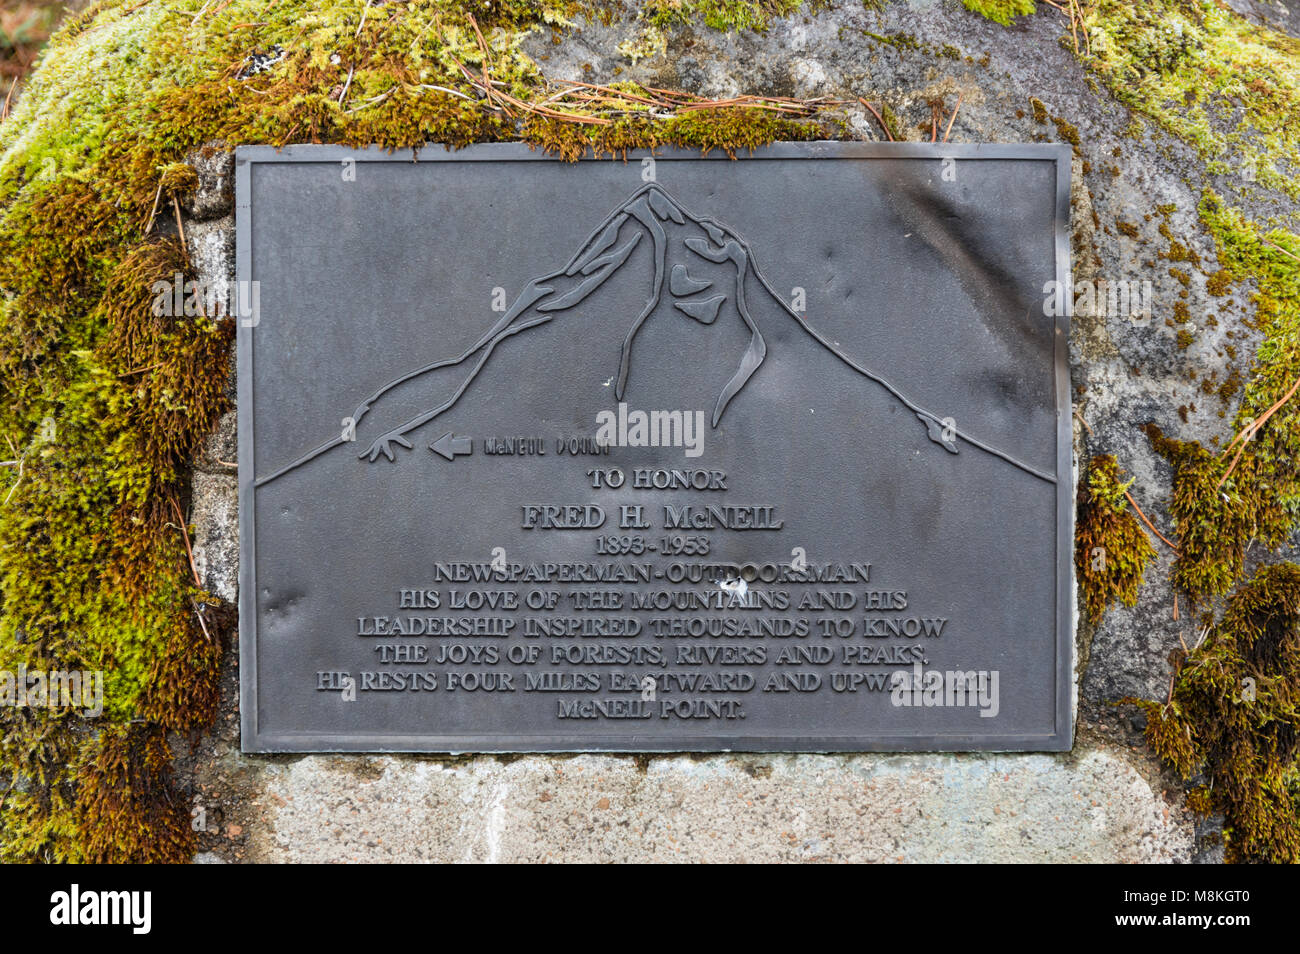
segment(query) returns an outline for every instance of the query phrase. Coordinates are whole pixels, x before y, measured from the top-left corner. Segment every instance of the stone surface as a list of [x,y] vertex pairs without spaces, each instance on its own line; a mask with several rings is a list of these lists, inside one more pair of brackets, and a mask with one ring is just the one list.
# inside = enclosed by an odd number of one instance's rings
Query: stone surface
[[267,766],[246,860],[310,862],[780,862],[803,861],[886,862],[1182,862],[1193,855],[1193,826],[1122,755],[1084,747],[1073,756],[795,756],[660,758],[641,765],[629,758],[586,755],[563,758],[529,757],[506,762],[486,757],[448,763],[399,757],[310,757]]
[[195,473],[192,482],[192,519],[194,527],[193,552],[195,566],[206,590],[231,604],[237,600],[239,547],[238,520],[238,491],[236,477],[221,474]]
[[[232,410],[223,416],[205,442],[197,459],[191,485],[191,519],[195,535],[193,543],[195,565],[206,590],[232,604],[237,603],[239,558],[236,412]],[[228,302],[234,274],[234,218],[228,215],[220,219],[190,222],[186,228],[187,243],[198,281],[208,290],[209,299]],[[232,346],[230,382],[227,387],[228,397],[234,398],[234,355]]]
[[207,300],[213,303],[212,310],[215,314],[230,313],[231,296],[234,268],[234,216],[227,215],[223,218],[189,223],[185,230],[186,244],[193,266],[204,289]]
[[238,450],[237,427],[237,412],[229,411],[220,418],[215,429],[205,442],[199,459],[196,464],[199,470],[237,474],[237,456]]
[[1296,4],[1293,0],[1289,4],[1283,0],[1226,0],[1225,5],[1252,21],[1293,36],[1300,36],[1300,4]]
[[186,214],[198,220],[209,220],[227,215],[232,211],[234,195],[234,155],[220,144],[209,144],[191,152],[187,157],[187,161],[199,175],[199,187],[187,202],[185,208]]

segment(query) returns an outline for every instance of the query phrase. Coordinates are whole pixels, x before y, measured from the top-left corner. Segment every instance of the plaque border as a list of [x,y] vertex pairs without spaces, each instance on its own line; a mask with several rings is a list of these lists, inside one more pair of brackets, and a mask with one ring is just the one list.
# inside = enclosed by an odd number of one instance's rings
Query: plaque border
[[[1056,482],[1056,540],[1055,729],[1049,734],[936,734],[924,731],[871,737],[791,734],[787,736],[696,735],[684,749],[681,741],[624,733],[578,737],[557,733],[537,735],[345,734],[312,732],[262,733],[257,728],[257,659],[253,444],[253,329],[237,326],[239,589],[239,701],[242,753],[546,753],[602,752],[615,753],[733,752],[812,753],[896,752],[1058,752],[1072,749],[1074,728],[1076,591],[1073,560],[1075,483],[1069,355],[1070,320],[1064,302],[1071,275],[1069,234],[1072,150],[1066,143],[979,144],[817,141],[805,143],[782,142],[759,148],[734,160],[763,159],[983,159],[1049,161],[1055,163],[1055,275],[1058,291],[1055,326]],[[485,143],[451,151],[436,143],[417,149],[354,148],[335,145],[239,146],[235,151],[236,280],[252,280],[251,182],[253,166],[264,163],[418,162],[560,162],[521,143]],[[628,150],[628,163],[652,155],[656,161],[733,161],[718,150],[705,157],[691,149]],[[612,161],[585,155],[579,162]]]

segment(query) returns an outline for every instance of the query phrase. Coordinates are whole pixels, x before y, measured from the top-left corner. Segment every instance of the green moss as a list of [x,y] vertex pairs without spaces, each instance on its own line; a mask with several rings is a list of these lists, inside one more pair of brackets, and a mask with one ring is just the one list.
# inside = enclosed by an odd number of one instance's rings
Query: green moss
[[[1170,440],[1151,427],[1152,440],[1174,467],[1171,509],[1178,526],[1179,552],[1173,568],[1174,583],[1196,600],[1237,590],[1246,602],[1257,587],[1269,587],[1290,570],[1263,569],[1249,587],[1242,582],[1249,546],[1280,547],[1300,524],[1300,417],[1293,388],[1300,382],[1300,238],[1294,230],[1251,223],[1218,194],[1207,191],[1198,209],[1201,222],[1214,238],[1220,267],[1207,277],[1207,292],[1216,297],[1227,295],[1233,283],[1249,280],[1255,285],[1253,325],[1264,335],[1245,384],[1235,368],[1216,388],[1214,374],[1202,381],[1202,389],[1226,401],[1242,393],[1231,436],[1213,442],[1224,449],[1213,453],[1196,443]],[[1300,123],[1300,41],[1250,22],[1213,0],[1158,0],[1136,5],[1123,0],[1098,0],[1084,7],[1089,43],[1081,57],[1121,102],[1199,152],[1208,175],[1226,175],[1245,168],[1251,187],[1300,197]],[[1241,710],[1220,711],[1201,677],[1206,670],[1186,668],[1180,673],[1173,714],[1165,708],[1149,722],[1151,743],[1172,762],[1185,768],[1200,762],[1218,782],[1196,805],[1225,812],[1232,832],[1230,856],[1238,860],[1296,860],[1295,753],[1288,747],[1259,747],[1257,733],[1267,712],[1255,707],[1253,726],[1242,725]],[[1200,257],[1168,227],[1173,205],[1163,205],[1160,232],[1170,244],[1164,258],[1201,269]],[[1232,609],[1220,625],[1225,644],[1241,620]],[[1292,693],[1299,677],[1293,665],[1283,675]],[[1191,345],[1191,336],[1180,331],[1179,346]],[[1142,120],[1135,114],[1131,129],[1139,135]],[[1210,314],[1205,323],[1217,327],[1220,318]]]
[[[1246,548],[1255,540],[1269,547],[1281,546],[1300,523],[1300,406],[1294,399],[1293,388],[1300,379],[1300,257],[1300,237],[1279,229],[1265,233],[1223,204],[1217,195],[1207,192],[1200,213],[1216,240],[1221,269],[1232,281],[1251,277],[1257,285],[1255,323],[1264,335],[1233,423],[1235,439],[1218,455],[1194,443],[1171,441],[1153,429],[1152,438],[1174,467],[1173,510],[1181,537],[1180,554],[1175,564],[1175,581],[1193,597],[1226,593],[1242,575]],[[1234,371],[1217,391],[1225,400],[1237,392],[1242,376]]]
[[181,198],[192,194],[199,187],[199,177],[197,171],[191,166],[183,162],[169,163],[160,171],[159,182],[162,192]]
[[1098,455],[1089,462],[1087,480],[1080,482],[1075,544],[1075,567],[1090,618],[1095,624],[1100,622],[1107,608],[1117,599],[1129,607],[1136,603],[1146,566],[1155,555],[1154,548],[1129,504],[1126,493],[1132,481],[1122,482],[1117,460],[1111,455]]
[[689,24],[697,19],[707,26],[718,31],[752,30],[759,32],[765,31],[775,19],[788,16],[802,6],[802,0],[649,0],[642,9],[640,17],[652,25],[660,28]]
[[1221,619],[1180,664],[1168,703],[1140,701],[1147,714],[1146,738],[1155,750],[1186,778],[1202,772],[1210,782],[1189,794],[1189,804],[1202,813],[1223,812],[1228,861],[1300,862],[1300,663],[1300,565],[1282,563],[1262,568],[1232,595]]
[[881,117],[890,137],[895,141],[903,141],[907,138],[902,132],[898,117],[892,108],[886,103],[882,102],[880,106]]
[[1250,23],[1223,4],[1205,0],[1149,0],[1140,4],[1124,0],[1098,0],[1084,6],[1091,52],[1084,57],[1120,101],[1153,119],[1162,128],[1193,146],[1205,160],[1222,162],[1232,169],[1250,168],[1259,184],[1300,198],[1300,182],[1293,174],[1300,165],[1300,125],[1293,120],[1300,112],[1300,40]]
[[1004,26],[1009,26],[1016,17],[1030,15],[1036,12],[1035,0],[962,0],[963,5],[968,9]]
[[629,59],[632,64],[665,53],[667,49],[668,39],[658,24],[652,22],[646,24],[633,36],[619,43],[616,48],[618,52]]
[[864,30],[865,35],[879,43],[889,46],[901,51],[917,51],[923,49],[922,45],[913,34],[899,33],[884,35]]
[[90,760],[78,767],[77,813],[84,822],[79,843],[81,857],[92,863],[178,863],[187,861],[195,851],[188,804],[171,790],[170,752],[161,727],[148,724],[114,725],[103,732]]
[[1065,120],[1059,117],[1052,117],[1052,121],[1056,128],[1060,139],[1076,147],[1080,146],[1080,137],[1077,127]]
[[1207,278],[1206,289],[1209,294],[1215,297],[1223,297],[1229,294],[1233,280],[1232,273],[1226,269],[1219,269]]
[[[407,4],[235,0],[222,4],[108,0],[72,20],[56,38],[0,135],[0,444],[21,464],[0,469],[0,668],[101,670],[106,708],[98,721],[71,712],[4,708],[1,780],[11,791],[0,804],[0,858],[9,861],[184,861],[194,844],[169,775],[166,733],[200,731],[215,717],[222,627],[234,613],[196,583],[187,551],[188,464],[222,412],[232,325],[215,317],[154,315],[154,283],[192,277],[182,248],[145,230],[197,187],[186,153],[206,143],[334,142],[399,148],[518,138],[570,160],[588,151],[616,157],[633,148],[670,144],[733,155],[777,139],[822,138],[826,128],[763,109],[718,107],[653,117],[636,98],[642,88],[625,84],[601,103],[554,107],[574,119],[544,117],[522,105],[552,95],[520,44],[530,29],[562,26],[579,8],[567,2],[444,0]],[[792,4],[695,4],[707,20],[760,27],[759,19],[793,9]],[[488,69],[502,98],[490,105],[466,78]]]
[[1163,257],[1172,262],[1184,262],[1189,263],[1199,268],[1201,263],[1197,253],[1175,237],[1167,222],[1162,222],[1158,228],[1159,232],[1169,243],[1167,251],[1161,253]]
[[[1230,371],[1225,379],[1218,388],[1216,393],[1221,401],[1226,404],[1238,393],[1242,385],[1242,374],[1235,368]],[[1235,358],[1235,348],[1229,346],[1224,349],[1229,359]]]

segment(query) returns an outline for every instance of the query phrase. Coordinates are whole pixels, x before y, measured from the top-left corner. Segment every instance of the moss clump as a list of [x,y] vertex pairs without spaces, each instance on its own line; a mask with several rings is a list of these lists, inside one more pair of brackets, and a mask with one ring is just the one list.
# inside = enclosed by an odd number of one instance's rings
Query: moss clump
[[1232,273],[1226,269],[1220,269],[1208,277],[1206,283],[1206,292],[1215,297],[1223,297],[1229,294],[1233,279]]
[[1300,112],[1300,40],[1255,25],[1214,0],[1149,0],[1140,4],[1124,0],[1098,0],[1085,6],[1085,23],[1090,39],[1090,52],[1084,59],[1103,77],[1118,100],[1154,119],[1162,128],[1195,147],[1206,160],[1224,161],[1235,168],[1252,168],[1259,184],[1300,197],[1300,182],[1293,174],[1300,165],[1300,125],[1293,120]]
[[892,141],[904,141],[907,137],[903,134],[898,117],[894,110],[886,103],[882,102],[880,108],[881,117],[885,126],[888,135]]
[[[1173,508],[1181,539],[1180,554],[1174,566],[1175,582],[1192,596],[1225,594],[1242,575],[1247,547],[1255,540],[1269,547],[1281,546],[1300,523],[1300,402],[1295,401],[1295,388],[1300,379],[1300,257],[1300,238],[1281,229],[1265,233],[1223,204],[1216,194],[1206,193],[1200,212],[1215,238],[1222,269],[1233,280],[1253,278],[1257,284],[1255,324],[1264,335],[1233,423],[1236,437],[1223,452],[1214,455],[1198,444],[1167,440],[1156,428],[1150,431],[1156,446],[1174,465]],[[1241,375],[1233,374],[1227,397],[1238,391]]]
[[[45,415],[23,441],[22,472],[8,482],[0,522],[4,611],[0,624],[0,669],[102,671],[106,728],[98,731],[71,711],[34,717],[11,711],[2,715],[10,746],[4,769],[38,793],[5,806],[3,852],[7,857],[82,860],[106,824],[79,787],[76,802],[55,793],[94,768],[105,789],[128,787],[132,779],[110,775],[132,763],[106,757],[115,729],[138,719],[157,730],[189,731],[207,724],[215,713],[220,643],[204,632],[198,613],[216,602],[193,579],[180,525],[187,462],[226,405],[222,387],[232,329],[203,318],[153,317],[149,285],[185,273],[184,258],[174,244],[156,242],[127,251],[104,279],[99,300],[75,325],[69,339],[93,345],[47,366],[58,371],[41,382],[45,396],[25,416]],[[27,767],[50,745],[71,757],[33,777]],[[122,812],[160,813],[164,806],[129,800],[116,805]],[[165,775],[138,790],[146,801],[166,789]],[[7,432],[22,424],[24,407],[8,405]],[[133,815],[118,817],[114,826],[133,831],[145,822]],[[159,832],[154,849],[182,845]],[[17,380],[30,385],[32,376],[19,366]],[[7,333],[0,340],[7,349],[14,345]]]
[[666,52],[668,39],[658,24],[648,23],[634,36],[629,38],[618,44],[617,51],[635,64],[644,59],[648,59]]
[[1203,813],[1218,811],[1224,814],[1227,854],[1230,861],[1300,862],[1300,645],[1300,565],[1283,563],[1263,568],[1232,595],[1221,620],[1180,665],[1168,704],[1147,700],[1139,703],[1148,715],[1146,735],[1153,748],[1185,777],[1203,771],[1211,784],[1195,789],[1188,803]]
[[800,8],[803,0],[649,0],[642,9],[640,17],[653,26],[661,28],[689,24],[697,19],[707,26],[718,31],[733,31],[745,29],[762,32],[769,28],[773,20],[788,16]]
[[1004,26],[1010,26],[1016,17],[1030,15],[1036,12],[1035,0],[962,0],[963,5],[968,9]]
[[659,122],[636,118],[624,119],[610,125],[589,129],[567,121],[543,117],[531,117],[521,128],[521,136],[534,147],[570,161],[576,160],[590,152],[595,156],[624,157],[629,150],[666,145],[700,150],[705,155],[717,149],[732,158],[777,140],[804,141],[822,137],[823,131],[815,125],[788,119],[761,108],[738,107],[692,110]]
[[823,135],[823,130],[814,125],[790,120],[761,109],[705,109],[691,111],[675,117],[664,124],[664,141],[681,146],[698,149],[705,154],[718,149],[734,159],[741,150],[750,151],[775,140],[804,141],[816,139]]
[[[1253,279],[1257,291],[1251,296],[1255,309],[1253,325],[1263,335],[1235,422],[1239,433],[1250,426],[1252,437],[1242,458],[1249,456],[1265,471],[1265,483],[1255,487],[1274,496],[1293,528],[1300,519],[1300,409],[1294,389],[1300,378],[1300,236],[1284,229],[1265,230],[1249,222],[1209,190],[1202,198],[1200,216],[1214,238],[1222,270],[1237,280]],[[1225,486],[1238,486],[1230,476]]]
[[[562,0],[432,0],[408,4],[235,0],[223,3],[104,0],[63,28],[0,133],[0,444],[19,465],[0,467],[0,669],[102,671],[105,709],[97,720],[63,709],[2,709],[0,857],[7,861],[182,861],[194,848],[186,814],[168,776],[166,732],[193,733],[210,724],[216,709],[222,628],[233,614],[197,582],[187,553],[188,464],[226,406],[224,386],[233,326],[218,314],[168,313],[156,289],[194,280],[183,249],[148,228],[198,186],[186,154],[207,143],[333,142],[394,148],[517,138],[571,160],[590,150],[606,156],[664,143],[736,154],[777,139],[821,138],[823,127],[762,109],[720,107],[653,116],[630,84],[592,105],[551,105],[561,116],[546,116],[527,106],[553,95],[520,44],[530,29],[560,28],[579,8]],[[475,82],[486,70],[494,82],[490,101]],[[770,13],[793,8],[782,3],[750,5]]]
[[1060,139],[1070,144],[1076,148],[1080,146],[1080,136],[1076,126],[1059,117],[1052,117],[1052,121],[1056,128]]
[[918,51],[922,49],[922,45],[914,35],[905,33],[899,33],[884,35],[869,31],[864,31],[864,35],[880,43],[901,51]]
[[1173,565],[1173,578],[1176,585],[1193,596],[1226,593],[1242,575],[1246,548],[1259,523],[1254,508],[1242,501],[1224,497],[1215,489],[1225,467],[1218,457],[1196,443],[1169,439],[1153,424],[1146,429],[1156,449],[1169,460],[1174,470],[1174,485],[1170,508],[1178,530],[1179,553]]
[[115,725],[104,731],[89,763],[79,767],[78,812],[84,823],[78,848],[86,861],[93,863],[165,863],[188,859],[194,852],[194,836],[190,826],[189,805],[171,790],[170,750],[160,727],[146,724]]
[[1160,255],[1168,261],[1190,263],[1199,269],[1201,262],[1198,253],[1177,239],[1174,235],[1167,222],[1162,222],[1158,228],[1159,233],[1169,242],[1169,248]]
[[162,192],[181,198],[192,194],[199,187],[199,177],[197,171],[191,166],[183,162],[169,163],[159,173],[159,184]]
[[1110,604],[1117,599],[1128,607],[1135,604],[1146,566],[1155,556],[1155,550],[1128,503],[1126,492],[1132,481],[1122,482],[1117,461],[1112,455],[1098,455],[1089,462],[1087,480],[1080,483],[1075,544],[1075,565],[1091,621],[1099,623]]

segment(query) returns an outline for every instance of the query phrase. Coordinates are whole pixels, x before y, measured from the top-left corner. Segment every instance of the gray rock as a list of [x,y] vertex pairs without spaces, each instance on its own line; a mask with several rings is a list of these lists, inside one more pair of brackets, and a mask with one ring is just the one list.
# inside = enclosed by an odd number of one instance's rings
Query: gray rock
[[192,520],[194,527],[193,552],[195,566],[206,590],[231,603],[236,602],[238,591],[239,539],[238,528],[238,485],[234,476],[195,472],[192,482]]
[[237,432],[237,411],[233,410],[221,416],[213,432],[204,443],[199,459],[195,462],[195,468],[201,471],[223,473],[232,475],[237,472],[238,437]]
[[1226,5],[1249,20],[1267,26],[1295,37],[1300,37],[1300,4],[1283,0],[1226,0]]
[[1194,826],[1184,811],[1172,805],[1122,755],[1086,747],[1066,758],[1041,755],[764,756],[652,759],[644,769],[630,758],[605,756],[528,757],[507,762],[486,757],[448,763],[401,757],[309,757],[265,766],[248,860],[263,862],[793,862],[1184,862],[1193,855]]
[[233,215],[218,219],[188,222],[185,227],[186,247],[198,281],[203,284],[208,300],[214,303],[213,312],[217,314],[232,314],[232,291],[234,287],[235,249],[234,222]]
[[195,169],[199,177],[199,187],[183,207],[186,215],[201,221],[219,218],[232,213],[234,198],[234,153],[219,143],[209,143],[189,153],[185,161]]

